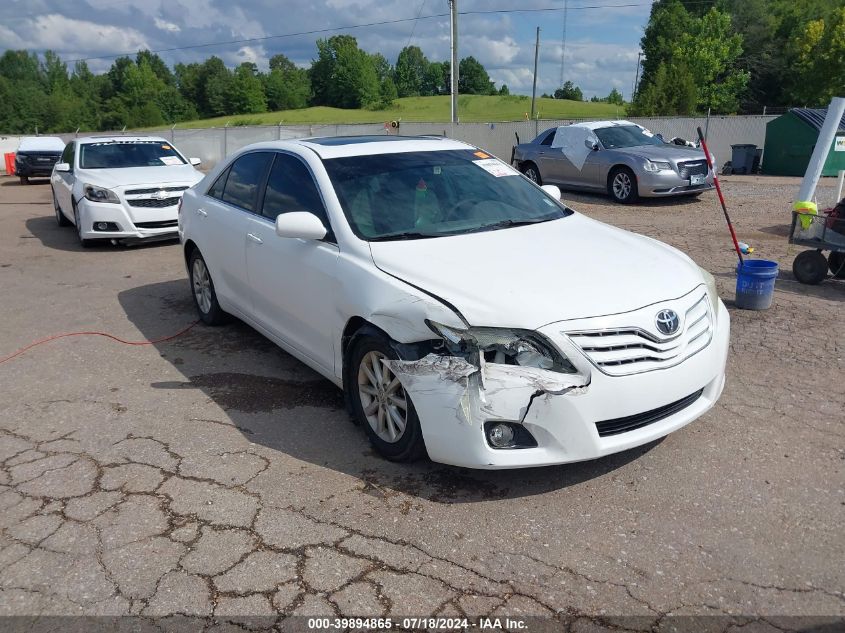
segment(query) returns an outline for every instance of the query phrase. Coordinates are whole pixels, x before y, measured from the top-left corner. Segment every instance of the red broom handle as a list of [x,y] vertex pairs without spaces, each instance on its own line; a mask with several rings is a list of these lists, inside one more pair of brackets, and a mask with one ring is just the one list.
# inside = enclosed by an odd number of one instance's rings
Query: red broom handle
[[729,216],[716,171],[715,167],[712,163],[711,156],[706,144],[701,128],[699,126],[697,129],[699,140],[704,150],[707,163],[713,174],[714,183],[723,212],[729,229],[736,252],[739,259],[740,267],[744,262],[736,234]]

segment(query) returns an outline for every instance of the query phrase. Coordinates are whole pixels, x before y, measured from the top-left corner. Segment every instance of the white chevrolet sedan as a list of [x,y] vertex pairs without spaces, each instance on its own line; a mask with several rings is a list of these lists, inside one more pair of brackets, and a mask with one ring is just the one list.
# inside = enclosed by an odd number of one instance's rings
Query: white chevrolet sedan
[[79,138],[68,143],[52,171],[51,182],[56,220],[60,226],[75,225],[81,245],[88,248],[104,240],[125,243],[162,239],[174,239],[177,235],[177,206],[183,192],[204,178],[194,166],[201,164],[198,158],[187,159],[166,139],[155,137],[117,137]]
[[215,326],[234,314],[343,389],[352,417],[363,426],[376,449],[389,460],[410,461],[427,453],[433,461],[476,468],[515,468],[588,460],[648,443],[688,424],[712,407],[723,390],[729,338],[729,315],[717,295],[713,277],[680,252],[660,242],[594,221],[564,206],[555,187],[540,188],[506,164],[473,146],[447,139],[372,136],[308,139],[250,145],[220,164],[181,199],[179,230],[194,299],[202,321]]

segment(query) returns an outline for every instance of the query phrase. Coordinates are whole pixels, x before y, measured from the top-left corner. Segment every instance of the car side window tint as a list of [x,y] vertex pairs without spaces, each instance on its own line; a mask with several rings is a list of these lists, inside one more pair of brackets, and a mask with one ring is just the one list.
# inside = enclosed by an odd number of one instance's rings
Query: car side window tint
[[330,229],[326,211],[316,185],[307,167],[301,160],[294,156],[286,154],[277,153],[269,175],[261,212],[264,216],[274,221],[279,214],[297,211],[304,211],[312,213],[320,218],[326,228]]
[[230,169],[225,169],[219,176],[207,192],[207,195],[214,198],[222,200],[223,192]]
[[61,162],[70,164],[71,168],[73,167],[74,142],[68,143],[63,151],[61,158]]
[[556,133],[556,130],[551,130],[541,142],[541,145],[546,146],[551,146],[552,143]]
[[268,152],[252,152],[244,155],[237,159],[231,166],[223,189],[222,200],[228,203],[254,213],[256,209],[258,189],[265,176],[267,168],[273,155]]

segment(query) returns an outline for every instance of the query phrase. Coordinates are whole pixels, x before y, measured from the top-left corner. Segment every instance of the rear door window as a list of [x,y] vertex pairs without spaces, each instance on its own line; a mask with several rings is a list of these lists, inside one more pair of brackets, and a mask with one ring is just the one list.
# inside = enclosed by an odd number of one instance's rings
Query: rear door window
[[551,146],[554,138],[555,138],[556,130],[549,130],[549,132],[541,142],[541,145],[546,146]]
[[238,158],[231,166],[224,185],[221,199],[230,204],[251,212],[256,212],[259,187],[264,180],[273,156],[270,152],[252,152]]

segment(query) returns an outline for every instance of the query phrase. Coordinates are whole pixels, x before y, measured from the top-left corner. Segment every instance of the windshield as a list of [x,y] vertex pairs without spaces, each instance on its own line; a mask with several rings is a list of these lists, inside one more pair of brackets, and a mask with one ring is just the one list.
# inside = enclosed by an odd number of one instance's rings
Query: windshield
[[329,159],[324,162],[347,218],[355,234],[368,241],[400,239],[418,239],[497,229],[558,219],[572,213],[506,164],[481,151],[455,150],[357,156]]
[[666,143],[649,131],[634,125],[628,125],[624,126],[616,126],[596,129],[595,133],[605,149],[623,148],[650,145],[656,145],[660,146]]
[[168,165],[181,165],[186,164],[185,159],[168,143],[161,141],[135,141],[119,142],[110,141],[106,142],[82,144],[80,148],[80,169],[102,169],[159,166]]

